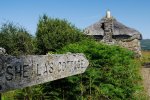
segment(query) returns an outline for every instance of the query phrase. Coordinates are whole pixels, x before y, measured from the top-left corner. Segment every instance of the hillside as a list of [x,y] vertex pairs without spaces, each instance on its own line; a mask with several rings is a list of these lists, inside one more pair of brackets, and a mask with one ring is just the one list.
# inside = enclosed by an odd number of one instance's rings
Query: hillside
[[150,39],[145,39],[141,40],[141,46],[142,50],[150,50]]

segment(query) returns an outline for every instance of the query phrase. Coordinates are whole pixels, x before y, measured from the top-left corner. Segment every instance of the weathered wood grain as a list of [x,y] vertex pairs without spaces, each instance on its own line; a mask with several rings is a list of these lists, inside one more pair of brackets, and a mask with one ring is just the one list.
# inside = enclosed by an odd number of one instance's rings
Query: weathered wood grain
[[67,53],[69,54],[61,54],[43,55],[31,55],[16,57],[8,55],[4,55],[0,54],[0,92],[4,92],[6,91],[29,86],[40,84],[51,81],[66,77],[82,73],[85,71],[88,66],[89,62],[88,61],[83,54],[80,53],[76,54],[71,54]]

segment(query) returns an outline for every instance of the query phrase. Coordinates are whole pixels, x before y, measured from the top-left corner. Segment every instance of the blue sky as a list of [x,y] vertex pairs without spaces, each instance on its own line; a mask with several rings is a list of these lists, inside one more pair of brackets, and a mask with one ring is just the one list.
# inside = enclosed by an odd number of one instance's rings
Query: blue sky
[[83,29],[88,26],[98,21],[104,16],[107,9],[111,11],[113,16],[119,21],[128,26],[136,29],[140,31],[145,39],[150,39],[150,0],[0,0],[0,24],[1,24],[7,21],[13,22],[22,26],[26,28],[30,33],[34,35],[35,34],[39,16],[43,16],[41,15],[46,14],[51,17],[59,18],[63,19],[64,18],[71,22],[73,24],[77,26],[78,28]]

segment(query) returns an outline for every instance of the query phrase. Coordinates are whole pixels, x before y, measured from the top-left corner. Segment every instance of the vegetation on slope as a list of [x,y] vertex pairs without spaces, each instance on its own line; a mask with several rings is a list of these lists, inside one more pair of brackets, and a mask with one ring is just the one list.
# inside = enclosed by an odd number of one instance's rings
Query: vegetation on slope
[[142,50],[150,50],[150,39],[145,39],[141,40],[141,46]]

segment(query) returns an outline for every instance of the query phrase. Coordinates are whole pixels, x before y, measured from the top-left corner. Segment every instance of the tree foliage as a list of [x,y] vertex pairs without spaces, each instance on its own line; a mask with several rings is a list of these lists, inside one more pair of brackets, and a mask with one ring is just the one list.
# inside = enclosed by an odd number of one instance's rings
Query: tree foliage
[[82,32],[70,23],[69,22],[65,20],[61,20],[56,18],[57,19],[51,18],[47,17],[49,16],[43,15],[44,16],[40,17],[37,28],[36,37],[36,48],[37,46],[36,52],[39,54],[45,54],[49,52],[50,51],[55,52],[56,50],[61,48],[67,44],[77,42],[83,39],[84,38],[83,34],[81,34]]
[[6,23],[2,24],[2,26],[0,32],[0,47],[1,47],[5,48],[8,54],[14,55],[27,54],[31,54],[33,51],[32,37],[24,28],[20,27],[17,26],[12,23]]

